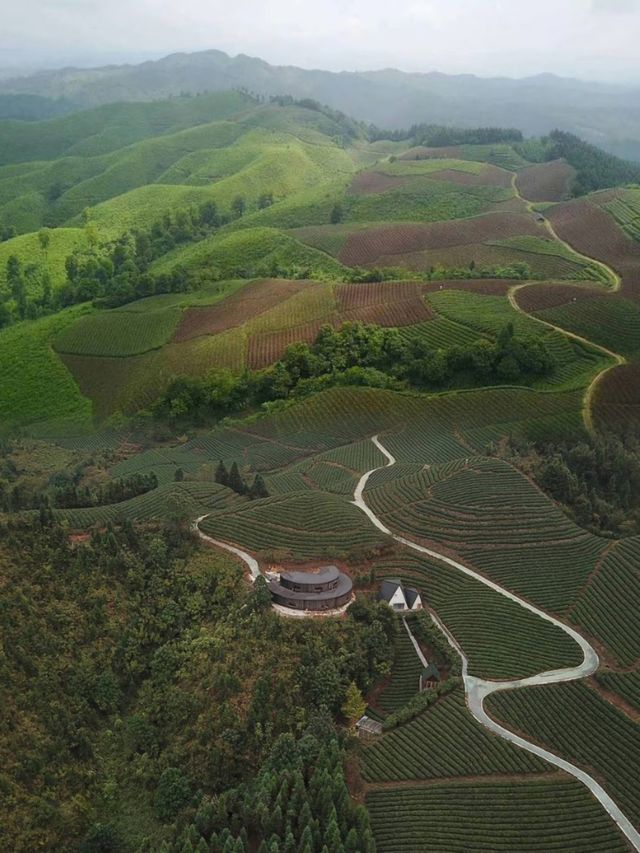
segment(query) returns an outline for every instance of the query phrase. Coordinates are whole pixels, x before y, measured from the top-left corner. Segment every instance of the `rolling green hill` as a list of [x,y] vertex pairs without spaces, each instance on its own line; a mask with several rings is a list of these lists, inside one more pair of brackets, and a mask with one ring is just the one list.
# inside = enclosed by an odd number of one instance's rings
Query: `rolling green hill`
[[[411,138],[389,140],[321,104],[226,93],[143,104],[116,104],[40,122],[0,122],[7,141],[0,169],[0,567],[11,602],[5,609],[7,696],[0,727],[3,792],[10,802],[9,845],[16,850],[259,850],[346,850],[413,850],[426,838],[442,851],[504,848],[513,853],[544,849],[619,850],[625,845],[600,802],[550,763],[482,727],[460,659],[474,678],[504,681],[491,712],[597,778],[635,821],[639,788],[625,755],[639,756],[637,715],[640,452],[632,431],[640,353],[640,190],[626,185],[570,198],[575,189],[627,167],[573,140],[524,140],[510,130],[449,131],[417,128]],[[338,619],[286,619],[272,610],[267,589],[240,569],[240,548],[270,572],[334,562],[352,578],[357,601]],[[378,596],[381,581],[395,577],[419,591],[425,610],[409,619],[417,645]],[[382,734],[343,755],[334,740],[322,765],[326,732],[351,729],[366,707],[385,720]],[[599,654],[597,673],[581,649],[561,623],[574,626]],[[557,683],[521,690],[513,680],[557,670]],[[440,669],[424,692],[417,692],[424,657]],[[622,420],[630,436],[608,434]]]

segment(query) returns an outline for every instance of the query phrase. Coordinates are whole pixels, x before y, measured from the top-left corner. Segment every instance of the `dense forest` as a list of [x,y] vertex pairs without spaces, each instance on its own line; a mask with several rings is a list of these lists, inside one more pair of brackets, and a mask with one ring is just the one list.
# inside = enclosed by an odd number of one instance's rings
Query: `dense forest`
[[[338,837],[348,851],[369,850],[365,816],[347,804],[333,720],[349,724],[361,708],[361,696],[388,667],[396,624],[391,610],[361,597],[346,619],[315,622],[282,619],[272,611],[265,583],[245,584],[238,564],[217,552],[197,550],[190,534],[173,522],[162,526],[113,526],[76,542],[47,515],[31,522],[15,521],[0,528],[0,561],[5,584],[0,616],[4,649],[1,664],[3,722],[0,732],[1,780],[5,810],[3,844],[14,851],[79,848],[84,851],[157,850],[198,850],[201,835],[219,851],[248,849],[238,834],[243,823],[250,834],[268,832],[266,850],[273,850],[272,835],[282,837],[282,847],[318,851]],[[199,833],[190,847],[182,836],[195,823]],[[334,782],[319,795],[318,783],[328,775]]]
[[507,453],[524,471],[532,476],[542,489],[568,508],[578,524],[599,533],[617,536],[640,534],[640,434],[632,434],[622,437],[609,433],[586,436],[574,442],[547,442],[529,443],[511,439]]
[[602,189],[640,182],[640,164],[622,159],[606,152],[599,148],[584,141],[573,134],[554,129],[548,136],[538,140],[528,140],[515,148],[529,159],[545,162],[563,158],[575,168],[577,173],[571,188],[574,196],[580,196]]

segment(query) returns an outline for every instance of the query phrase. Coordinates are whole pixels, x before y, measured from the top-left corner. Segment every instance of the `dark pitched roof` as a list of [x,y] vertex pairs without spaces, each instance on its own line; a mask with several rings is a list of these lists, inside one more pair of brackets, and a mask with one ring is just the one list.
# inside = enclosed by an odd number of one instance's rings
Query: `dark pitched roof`
[[409,607],[411,608],[420,594],[415,588],[405,587],[404,590],[406,600]]
[[440,681],[440,674],[438,669],[435,664],[431,663],[424,669],[421,675],[421,681]]
[[399,578],[391,578],[383,581],[380,587],[379,598],[389,602],[398,588],[403,586]]

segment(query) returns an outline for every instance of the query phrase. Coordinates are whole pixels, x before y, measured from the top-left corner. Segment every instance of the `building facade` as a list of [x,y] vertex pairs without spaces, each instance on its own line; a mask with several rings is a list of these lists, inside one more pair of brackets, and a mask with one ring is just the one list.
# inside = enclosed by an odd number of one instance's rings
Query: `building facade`
[[291,609],[317,611],[337,609],[349,603],[353,594],[353,587],[351,579],[332,564],[311,572],[286,571],[280,574],[277,579],[270,580],[268,586],[274,603]]

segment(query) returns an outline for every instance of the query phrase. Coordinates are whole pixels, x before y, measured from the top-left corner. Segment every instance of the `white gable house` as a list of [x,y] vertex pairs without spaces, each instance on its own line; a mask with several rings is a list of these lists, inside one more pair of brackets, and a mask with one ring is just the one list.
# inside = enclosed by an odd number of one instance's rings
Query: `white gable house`
[[380,590],[379,599],[387,602],[392,609],[402,612],[414,611],[422,609],[422,604],[421,597],[418,591],[413,588],[404,586],[400,580],[395,578],[383,581]]

